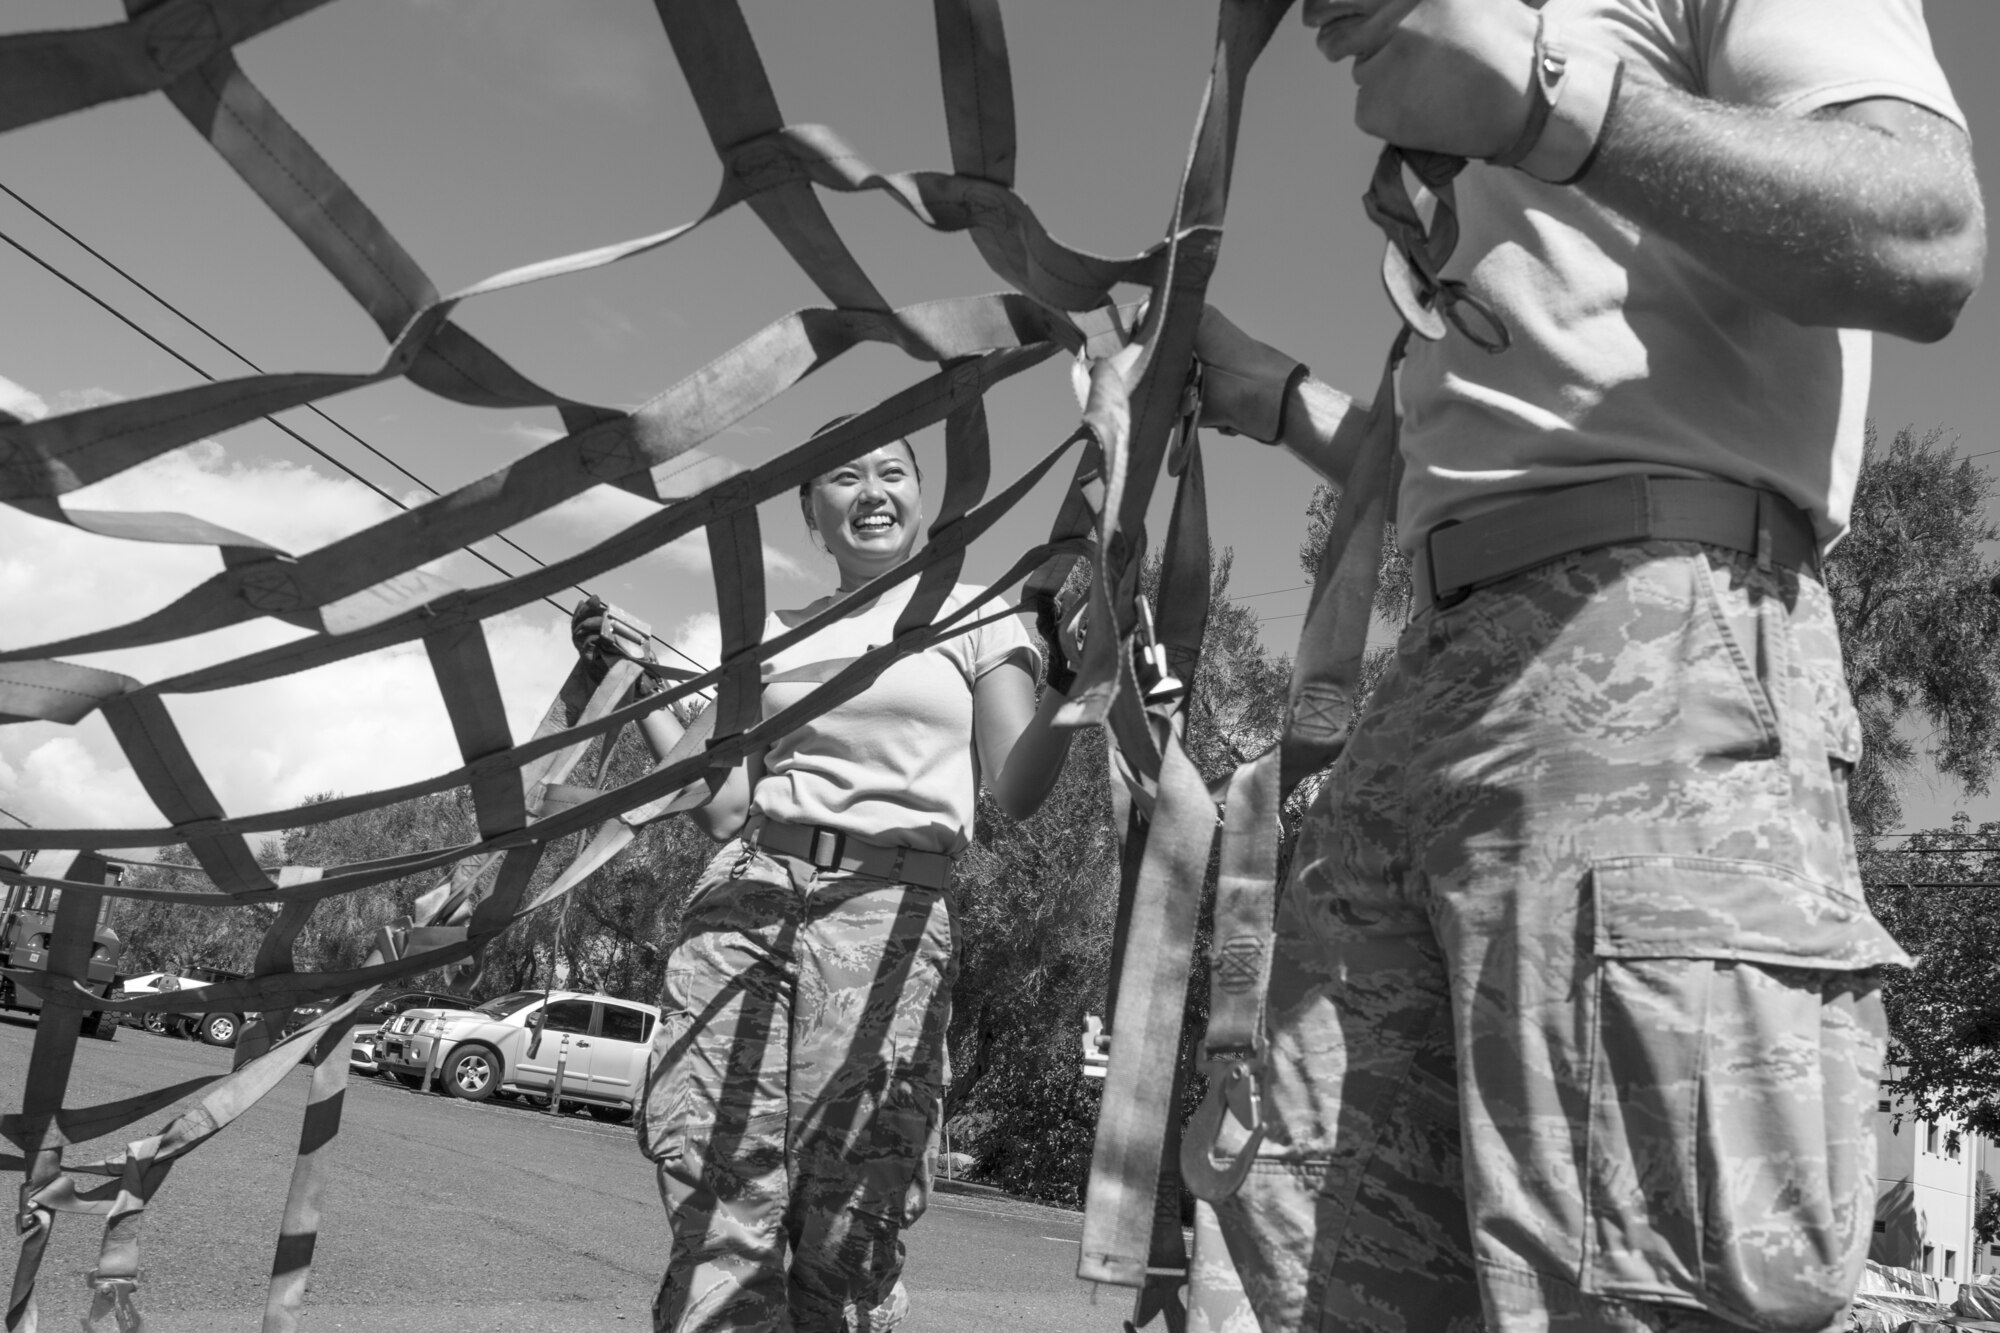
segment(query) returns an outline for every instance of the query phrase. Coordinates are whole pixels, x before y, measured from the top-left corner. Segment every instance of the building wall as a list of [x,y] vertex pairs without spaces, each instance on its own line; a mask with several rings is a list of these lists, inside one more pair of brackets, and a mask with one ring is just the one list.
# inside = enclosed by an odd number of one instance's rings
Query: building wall
[[1872,1261],[1925,1273],[1947,1283],[1945,1299],[1955,1296],[1955,1282],[1975,1274],[2000,1272],[2000,1256],[1976,1245],[1973,1229],[1981,1168],[1993,1179],[2000,1179],[2000,1150],[1976,1136],[1962,1133],[1956,1150],[1950,1145],[1955,1121],[1930,1122],[1901,1116],[1887,1100],[1879,1103],[1875,1127],[1878,1146],[1876,1215],[1869,1256]]

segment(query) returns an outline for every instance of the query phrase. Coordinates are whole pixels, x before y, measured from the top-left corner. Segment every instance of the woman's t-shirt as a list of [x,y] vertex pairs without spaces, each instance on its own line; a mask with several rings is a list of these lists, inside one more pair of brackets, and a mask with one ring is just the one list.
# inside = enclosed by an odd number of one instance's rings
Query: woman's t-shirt
[[[780,738],[769,747],[751,805],[770,820],[833,828],[878,841],[946,854],[959,852],[970,841],[978,776],[973,737],[973,684],[981,675],[1012,659],[1032,673],[1038,668],[1039,650],[1018,616],[1006,616],[895,662],[865,691]],[[764,666],[763,714],[768,717],[800,701],[848,661],[892,639],[896,620],[916,589],[911,581],[777,655]],[[764,630],[767,641],[797,625],[833,601],[831,595],[798,610],[772,614]],[[958,609],[985,589],[960,583],[951,592],[940,615]]]

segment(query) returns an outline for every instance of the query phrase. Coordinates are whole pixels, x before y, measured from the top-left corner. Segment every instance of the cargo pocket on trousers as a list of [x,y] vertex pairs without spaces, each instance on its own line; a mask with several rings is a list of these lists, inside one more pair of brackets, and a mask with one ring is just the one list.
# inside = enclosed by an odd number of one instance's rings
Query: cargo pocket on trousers
[[1874,1191],[1872,1110],[1880,1071],[1883,1025],[1875,968],[1907,959],[1861,902],[1774,864],[1713,858],[1646,856],[1605,859],[1593,865],[1594,945],[1587,1224],[1580,1282],[1585,1291],[1616,1298],[1698,1307],[1732,1321],[1779,1333],[1813,1333],[1837,1322],[1857,1279],[1868,1241]]

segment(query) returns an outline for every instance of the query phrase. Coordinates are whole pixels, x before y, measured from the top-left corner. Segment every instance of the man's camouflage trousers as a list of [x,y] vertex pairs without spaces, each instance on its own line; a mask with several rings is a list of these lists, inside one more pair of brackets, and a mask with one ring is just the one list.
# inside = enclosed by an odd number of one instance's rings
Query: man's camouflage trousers
[[1860,747],[1826,591],[1809,577],[1690,543],[1651,542],[1577,553],[1418,617],[1308,818],[1281,900],[1268,1010],[1267,1138],[1243,1191],[1221,1209],[1232,1252],[1266,1333],[1520,1333],[1748,1328],[1793,1333],[1838,1329],[1865,1257],[1875,1196],[1872,1114],[1885,1037],[1877,970],[1904,957],[1864,906],[1845,807],[1845,777]]
[[764,854],[737,840],[712,860],[683,916],[681,941],[670,956],[639,1129],[643,1150],[656,1164],[671,1235],[670,1261],[653,1309],[658,1333],[740,1330],[834,1333],[844,1327],[846,1306],[887,1303],[903,1266],[900,1231],[922,1205],[919,1170],[944,1081],[943,1045],[954,966],[954,922],[947,891],[900,884]]

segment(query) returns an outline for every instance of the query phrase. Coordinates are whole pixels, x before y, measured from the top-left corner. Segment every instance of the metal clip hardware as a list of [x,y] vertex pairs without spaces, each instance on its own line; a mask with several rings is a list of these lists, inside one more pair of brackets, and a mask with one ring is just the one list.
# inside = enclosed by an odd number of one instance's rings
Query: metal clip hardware
[[1100,1015],[1086,1015],[1084,1034],[1082,1040],[1083,1075],[1088,1078],[1104,1079],[1108,1076],[1110,1036],[1105,1030]]
[[1159,642],[1150,602],[1142,596],[1137,599],[1139,635],[1134,645],[1134,668],[1147,705],[1177,702],[1186,692],[1186,685],[1174,675],[1168,662],[1165,646]]
[[1168,455],[1167,464],[1169,475],[1179,477],[1185,471],[1190,457],[1197,445],[1197,432],[1203,401],[1204,366],[1197,358],[1192,362],[1188,379],[1183,389],[1179,410],[1179,419],[1176,439]]
[[[1213,1203],[1233,1196],[1246,1178],[1265,1133],[1255,1075],[1250,1065],[1243,1060],[1209,1061],[1204,1069],[1210,1078],[1206,1095],[1187,1125],[1181,1148],[1182,1176],[1189,1190],[1197,1197]],[[1250,1135],[1226,1166],[1215,1162],[1225,1113],[1233,1114]]]

